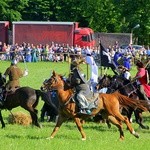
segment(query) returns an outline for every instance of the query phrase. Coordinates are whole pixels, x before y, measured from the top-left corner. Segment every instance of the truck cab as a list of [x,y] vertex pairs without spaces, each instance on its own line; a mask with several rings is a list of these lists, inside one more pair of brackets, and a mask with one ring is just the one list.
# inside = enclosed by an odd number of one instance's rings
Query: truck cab
[[74,45],[80,45],[81,47],[86,46],[91,47],[95,46],[95,39],[93,30],[89,28],[76,28],[74,32]]

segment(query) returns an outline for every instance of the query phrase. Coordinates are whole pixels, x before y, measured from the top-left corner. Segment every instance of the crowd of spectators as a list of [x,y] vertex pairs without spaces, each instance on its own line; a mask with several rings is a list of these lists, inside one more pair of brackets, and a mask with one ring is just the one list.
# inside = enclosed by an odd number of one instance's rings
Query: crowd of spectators
[[[89,48],[91,53],[90,55],[96,58],[99,53],[99,47],[81,47],[77,45],[73,47],[67,44],[66,45],[62,44],[62,45],[52,42],[51,44],[41,45],[43,44],[35,45],[28,43],[24,43],[20,45],[16,43],[15,45],[10,45],[5,43],[1,44],[0,45],[0,60],[11,60],[17,57],[18,61],[34,62],[43,61],[60,62],[69,61],[70,58],[74,56],[86,56],[87,54],[87,49],[89,53]],[[106,48],[106,53],[111,60],[113,60],[116,66],[121,65],[119,64],[123,65],[129,69],[130,69],[130,64],[134,63],[134,59],[142,60],[147,60],[150,56],[150,49],[147,49],[143,47],[142,48],[137,50],[137,49],[132,48],[132,45],[129,45],[128,48],[122,49],[119,46],[118,42],[117,42],[112,46],[108,46],[110,47]]]

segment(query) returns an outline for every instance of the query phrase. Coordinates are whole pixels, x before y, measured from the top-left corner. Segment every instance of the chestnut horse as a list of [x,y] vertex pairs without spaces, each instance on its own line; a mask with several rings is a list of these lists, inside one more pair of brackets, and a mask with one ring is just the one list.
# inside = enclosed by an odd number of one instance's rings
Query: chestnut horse
[[84,115],[86,114],[80,115],[78,113],[78,107],[73,99],[74,93],[72,89],[73,88],[68,87],[68,85],[66,81],[64,81],[62,76],[53,71],[52,76],[43,83],[42,88],[42,89],[53,90],[57,90],[58,97],[59,101],[59,113],[58,120],[55,127],[54,128],[53,132],[51,134],[50,138],[54,138],[55,135],[64,121],[65,121],[69,118],[72,118],[75,122],[81,134],[82,138],[82,140],[86,140],[86,135],[84,131],[83,132],[82,124],[80,119],[84,119],[86,117],[84,116],[89,117],[94,116],[100,112],[104,112],[102,113],[103,117],[107,119],[113,124],[117,127],[120,133],[120,139],[123,140],[124,138],[124,134],[122,126],[122,121],[126,124],[128,129],[132,135],[133,135],[137,138],[139,138],[139,135],[135,132],[128,119],[128,118],[122,115],[119,110],[119,107],[125,107],[129,106],[135,108],[133,109],[139,108],[145,111],[147,111],[147,109],[140,104],[140,102],[135,101],[117,92],[110,94],[99,94],[97,102],[97,108],[92,110],[92,114],[90,115]]
[[[100,78],[96,87],[98,91],[99,90],[103,88],[108,88],[107,92],[105,92],[109,94],[112,93],[117,90],[120,93],[131,98],[138,99],[144,99],[143,95],[138,90],[136,86],[136,83],[126,79],[120,76],[116,76],[104,75],[101,79]],[[134,111],[136,123],[143,129],[149,129],[149,126],[143,124],[143,120],[142,115],[143,110],[137,109],[135,110],[130,107],[127,109],[122,109],[122,114],[126,115],[128,118],[130,120],[133,113]],[[150,110],[149,106],[147,109]],[[145,103],[147,103],[146,100]]]

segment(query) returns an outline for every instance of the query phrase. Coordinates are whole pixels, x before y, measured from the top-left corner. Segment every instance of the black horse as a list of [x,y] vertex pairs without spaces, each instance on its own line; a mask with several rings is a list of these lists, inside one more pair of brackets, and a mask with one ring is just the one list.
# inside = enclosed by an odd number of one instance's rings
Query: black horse
[[[40,96],[41,98],[41,99],[47,103],[55,108],[55,106],[51,101],[46,93],[41,91],[42,90],[36,90],[30,87],[20,87],[22,88],[18,88],[14,93],[9,93],[5,92],[3,99],[4,99],[3,104],[4,105],[0,106],[0,120],[2,124],[2,128],[3,128],[5,127],[5,123],[4,123],[1,111],[3,109],[12,110],[12,109],[17,107],[20,106],[29,112],[31,116],[32,120],[32,124],[40,128],[41,126],[38,121],[38,116],[37,118],[38,109],[37,111],[36,107],[38,104]],[[0,87],[1,89],[5,89],[5,85],[6,81],[4,77],[3,77],[1,73],[0,74]]]
[[[96,88],[98,89],[98,90],[103,88],[106,87],[108,88],[107,93],[111,93],[117,90],[122,94],[135,99],[139,99],[144,100],[144,98],[143,96],[138,89],[135,82],[132,83],[131,81],[127,80],[124,78],[120,76],[114,76],[112,77],[108,75],[104,75],[99,81],[99,82]],[[133,110],[133,109],[129,107],[128,110],[123,108],[122,111],[122,113],[128,117],[130,119],[132,115],[133,111],[135,116],[136,122],[137,123],[138,123],[141,128],[145,129],[149,129],[150,128],[146,125],[143,125],[143,121],[142,114],[143,111],[139,109]]]

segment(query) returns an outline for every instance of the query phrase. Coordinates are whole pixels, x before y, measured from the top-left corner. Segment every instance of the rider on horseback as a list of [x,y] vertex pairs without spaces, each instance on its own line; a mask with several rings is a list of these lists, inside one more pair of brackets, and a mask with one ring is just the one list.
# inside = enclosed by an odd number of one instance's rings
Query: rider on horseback
[[75,79],[76,85],[75,83],[76,97],[77,99],[79,104],[77,105],[81,108],[80,109],[79,113],[90,114],[91,114],[91,112],[89,108],[88,109],[89,103],[85,96],[86,94],[91,92],[89,87],[87,83],[86,85],[86,83],[81,80],[83,79],[77,78]]
[[138,72],[137,73],[135,79],[137,79],[137,81],[139,88],[140,91],[143,95],[145,100],[149,100],[150,96],[150,85],[149,87],[148,83],[147,79],[148,81],[147,76],[147,71],[144,67],[144,65],[141,61],[137,61],[136,65],[137,67]]
[[[91,109],[90,111],[89,104],[90,106],[89,102],[86,97],[91,97],[91,93],[93,92],[90,91],[90,87],[86,82],[84,78],[84,73],[83,75],[80,71],[79,65],[83,62],[83,58],[82,60],[75,60],[72,62],[72,66],[73,66],[71,70],[71,77],[70,81],[72,85],[73,84],[75,88],[76,93],[75,96],[75,100],[76,98],[78,103],[79,109],[79,113],[84,114],[91,114]],[[95,108],[95,106],[92,106],[92,108]]]
[[4,74],[6,77],[9,76],[9,80],[6,85],[6,91],[15,91],[17,87],[18,89],[20,86],[20,84],[19,79],[24,76],[27,76],[28,75],[28,71],[27,70],[23,71],[17,66],[17,62],[18,64],[17,60],[14,59],[11,63],[10,67],[7,68]]
[[[10,67],[7,68],[4,74],[5,78],[8,76],[9,76],[9,80],[6,84],[6,92],[13,92],[18,88],[20,87],[19,77],[20,78],[24,76],[27,76],[28,75],[28,71],[27,70],[23,71],[17,66],[17,61],[15,58],[11,63]],[[4,99],[3,101],[4,96],[1,96],[0,101],[0,105],[3,105],[3,103]],[[1,95],[3,95],[4,91],[1,91]]]
[[129,80],[131,80],[131,75],[128,69],[128,68],[125,67],[121,65],[119,67],[118,65],[118,70],[121,76],[126,79]]

